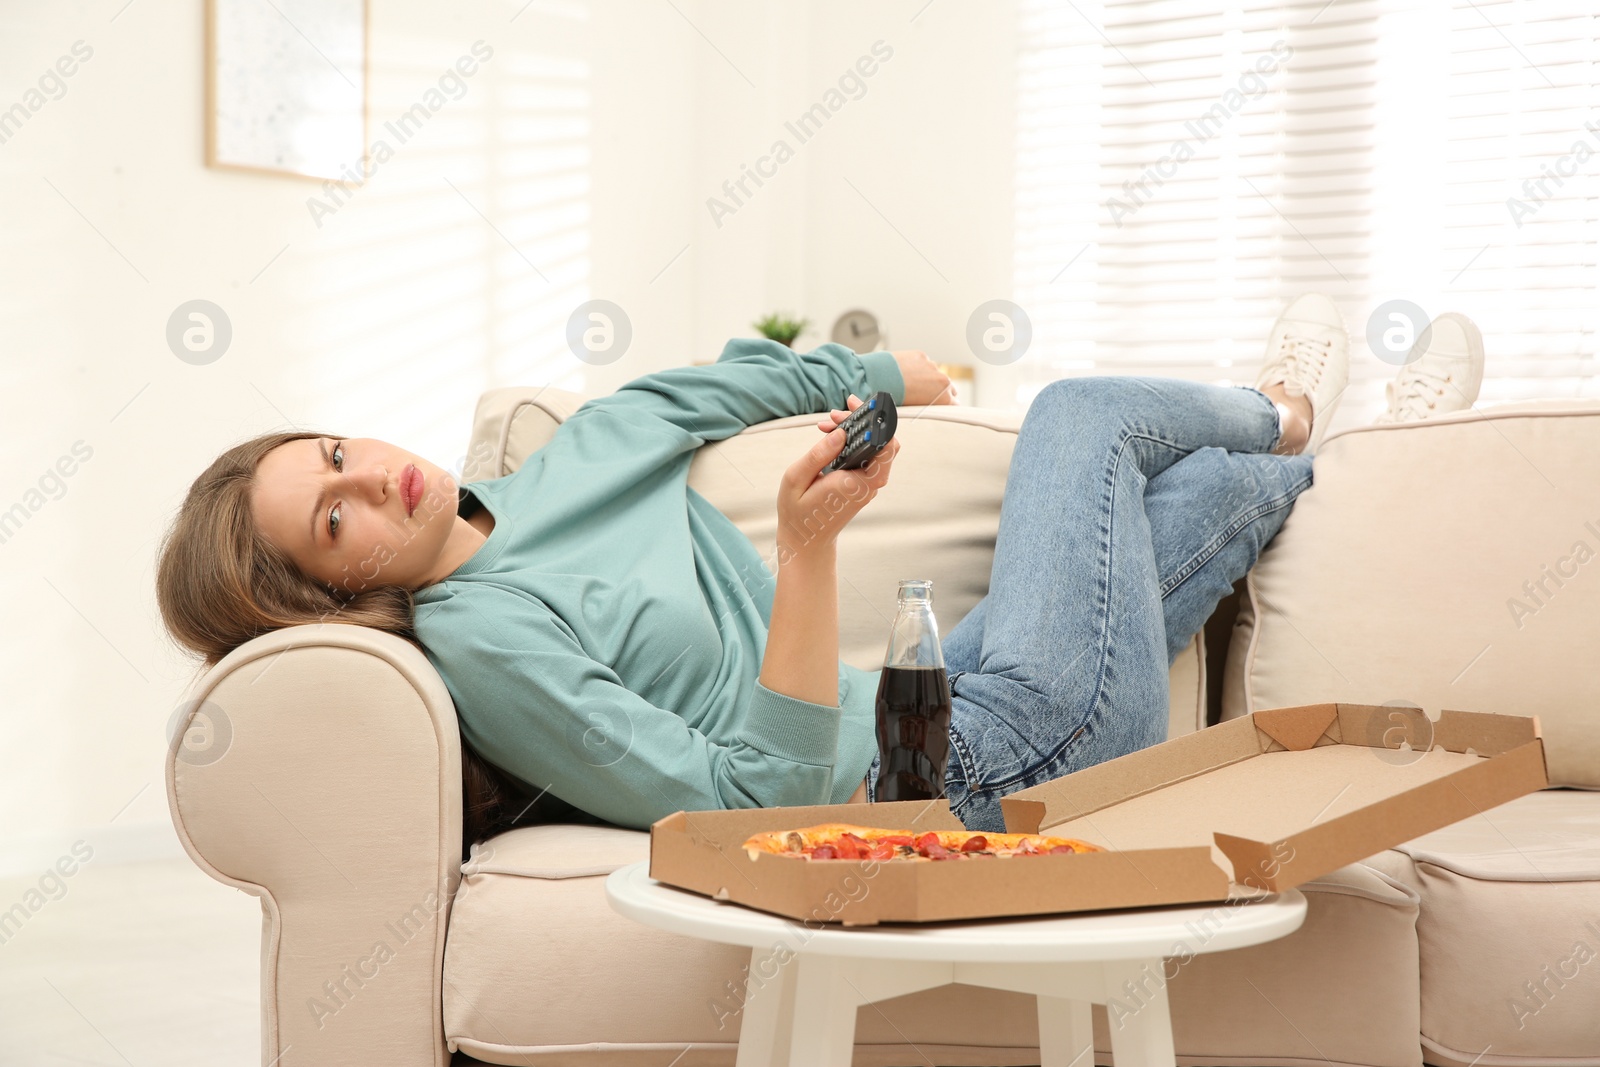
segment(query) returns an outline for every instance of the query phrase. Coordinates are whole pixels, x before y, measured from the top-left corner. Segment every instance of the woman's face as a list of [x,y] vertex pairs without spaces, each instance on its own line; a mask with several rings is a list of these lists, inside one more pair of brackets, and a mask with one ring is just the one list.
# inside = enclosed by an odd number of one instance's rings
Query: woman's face
[[352,594],[383,586],[421,587],[447,576],[440,559],[457,517],[458,489],[452,474],[418,456],[376,439],[300,439],[280,444],[259,461],[251,502],[258,527],[265,538],[287,554],[305,574]]

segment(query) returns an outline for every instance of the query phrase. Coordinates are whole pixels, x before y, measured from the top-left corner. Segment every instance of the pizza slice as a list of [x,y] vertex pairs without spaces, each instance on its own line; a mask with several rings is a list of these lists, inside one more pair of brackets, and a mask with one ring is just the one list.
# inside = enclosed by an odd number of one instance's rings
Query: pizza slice
[[763,853],[803,859],[860,859],[914,861],[1096,852],[1103,851],[1099,846],[1075,839],[1035,834],[988,833],[964,830],[936,830],[919,832],[866,827],[839,822],[803,828],[762,832],[748,838],[742,846],[752,859]]

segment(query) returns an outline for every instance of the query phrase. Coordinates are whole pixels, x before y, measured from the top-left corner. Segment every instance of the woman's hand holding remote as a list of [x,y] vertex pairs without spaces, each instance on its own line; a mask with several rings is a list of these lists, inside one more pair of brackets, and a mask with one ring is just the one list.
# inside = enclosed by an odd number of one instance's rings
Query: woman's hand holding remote
[[[827,435],[785,471],[778,494],[778,573],[760,680],[769,690],[820,705],[837,707],[839,616],[836,538],[844,526],[887,482],[892,461],[901,444],[896,438],[866,465],[855,470],[837,470],[818,478],[819,471],[840,454],[846,434],[835,428],[849,412],[835,412],[818,423]],[[852,394],[848,401],[852,412],[864,402]]]
[[[846,433],[837,427],[849,413],[835,410],[817,424],[827,435],[786,470],[779,488],[777,511],[779,520],[778,543],[781,564],[784,556],[802,554],[826,546],[832,546],[840,531],[887,483],[892,463],[901,443],[896,438],[866,465],[856,470],[838,470],[818,478],[819,471],[840,454]],[[847,402],[852,412],[864,402],[852,393]]]

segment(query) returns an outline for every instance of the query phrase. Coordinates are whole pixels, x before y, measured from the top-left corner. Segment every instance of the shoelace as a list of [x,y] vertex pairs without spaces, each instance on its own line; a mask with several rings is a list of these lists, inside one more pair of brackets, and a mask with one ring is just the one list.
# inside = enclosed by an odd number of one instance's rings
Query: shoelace
[[1453,376],[1434,374],[1417,363],[1403,367],[1398,377],[1387,385],[1389,405],[1387,415],[1390,421],[1401,421],[1426,418],[1436,407],[1437,403],[1445,394],[1447,387],[1453,383]]
[[1285,392],[1289,395],[1313,395],[1320,382],[1326,363],[1325,357],[1332,346],[1331,341],[1313,339],[1296,335],[1287,335],[1280,342],[1278,356],[1283,362]]

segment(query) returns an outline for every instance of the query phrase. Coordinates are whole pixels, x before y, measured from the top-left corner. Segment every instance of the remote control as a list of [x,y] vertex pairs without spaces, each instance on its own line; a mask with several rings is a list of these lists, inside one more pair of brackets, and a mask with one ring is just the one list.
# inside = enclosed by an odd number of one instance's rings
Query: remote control
[[860,468],[868,463],[892,440],[897,424],[896,408],[890,391],[879,391],[851,413],[839,426],[846,431],[846,439],[840,454],[820,472],[824,476],[836,470]]

